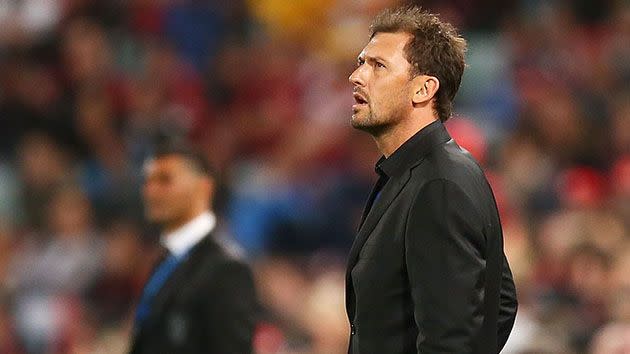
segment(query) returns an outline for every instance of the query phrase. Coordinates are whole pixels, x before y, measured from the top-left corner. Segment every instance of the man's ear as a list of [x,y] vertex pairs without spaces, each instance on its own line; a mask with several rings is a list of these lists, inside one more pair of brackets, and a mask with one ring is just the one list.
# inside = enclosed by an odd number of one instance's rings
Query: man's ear
[[414,91],[412,97],[412,101],[414,105],[419,104],[423,104],[429,102],[435,95],[438,90],[440,85],[439,81],[436,77],[432,76],[425,75],[421,75],[416,77],[412,81],[412,87]]
[[214,178],[213,178],[209,176],[203,176],[199,179],[199,183],[200,193],[208,196],[208,197],[211,201],[214,199],[215,191],[215,183]]

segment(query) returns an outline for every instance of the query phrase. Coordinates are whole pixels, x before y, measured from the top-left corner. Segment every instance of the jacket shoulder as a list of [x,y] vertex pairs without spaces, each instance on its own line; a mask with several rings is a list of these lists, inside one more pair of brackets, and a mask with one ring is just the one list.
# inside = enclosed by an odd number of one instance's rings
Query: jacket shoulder
[[197,276],[205,278],[218,275],[215,273],[232,273],[233,271],[240,272],[244,271],[249,272],[249,267],[245,260],[244,254],[236,243],[229,240],[216,237],[210,234],[206,240],[205,240],[196,256],[201,258],[198,266],[196,270]]
[[473,201],[479,207],[483,214],[493,214],[495,208],[494,197],[490,186],[482,169],[475,159],[465,150],[460,147],[452,140],[435,148],[429,153],[415,166],[411,169],[411,183],[414,189],[414,196],[419,195],[424,186],[428,186],[428,182],[441,180],[446,182],[454,188],[461,191],[462,195]]
[[461,187],[465,187],[472,180],[485,180],[485,176],[477,161],[464,149],[463,149],[452,140],[435,148],[421,159],[417,165],[412,168],[412,178],[429,181],[429,180],[442,179],[452,182]]

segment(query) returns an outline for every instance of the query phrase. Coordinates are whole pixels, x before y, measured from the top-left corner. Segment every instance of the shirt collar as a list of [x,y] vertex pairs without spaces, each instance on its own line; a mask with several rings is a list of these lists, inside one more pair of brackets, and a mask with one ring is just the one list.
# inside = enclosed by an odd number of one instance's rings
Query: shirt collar
[[168,249],[171,254],[177,257],[181,257],[212,231],[216,225],[216,216],[210,211],[206,211],[204,212],[177,229],[169,233],[163,234],[161,238],[162,245]]
[[399,176],[421,158],[425,155],[436,145],[449,141],[451,138],[449,134],[441,121],[436,120],[420,130],[405,142],[387,158],[383,156],[379,159],[375,166],[375,170],[379,175],[388,177]]

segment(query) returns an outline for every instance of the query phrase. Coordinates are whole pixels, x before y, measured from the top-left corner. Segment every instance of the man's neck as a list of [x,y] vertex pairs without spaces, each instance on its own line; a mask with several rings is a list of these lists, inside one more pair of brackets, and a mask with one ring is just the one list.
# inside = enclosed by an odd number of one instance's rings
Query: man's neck
[[394,126],[378,135],[373,137],[380,152],[387,158],[392,155],[395,151],[420,130],[437,120],[433,117],[421,118],[416,119],[414,116],[414,118],[405,120],[399,124]]
[[163,233],[161,240],[162,244],[175,256],[179,257],[183,255],[202,239],[212,232],[216,224],[216,218],[212,212],[208,210],[206,210],[188,221],[187,223],[172,231],[171,232]]
[[197,210],[185,216],[172,221],[162,226],[162,233],[166,235],[170,234],[181,228],[202,214],[208,211],[206,208],[201,210]]

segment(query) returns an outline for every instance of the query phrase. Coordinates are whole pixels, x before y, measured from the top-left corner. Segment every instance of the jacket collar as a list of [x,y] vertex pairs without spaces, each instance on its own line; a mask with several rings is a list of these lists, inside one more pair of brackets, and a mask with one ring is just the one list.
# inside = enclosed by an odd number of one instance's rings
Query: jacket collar
[[383,156],[376,164],[375,169],[377,173],[385,175],[390,178],[395,177],[400,177],[431,150],[435,146],[443,143],[451,139],[451,137],[441,121],[437,120],[420,130],[404,143],[391,155],[387,159]]
[[211,211],[205,211],[177,229],[169,233],[162,235],[161,240],[162,245],[172,254],[177,257],[180,257],[184,255],[200,241],[205,237],[212,232],[216,224],[216,217]]

